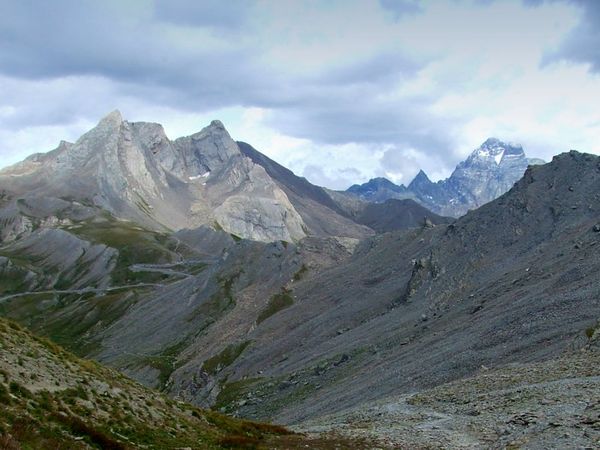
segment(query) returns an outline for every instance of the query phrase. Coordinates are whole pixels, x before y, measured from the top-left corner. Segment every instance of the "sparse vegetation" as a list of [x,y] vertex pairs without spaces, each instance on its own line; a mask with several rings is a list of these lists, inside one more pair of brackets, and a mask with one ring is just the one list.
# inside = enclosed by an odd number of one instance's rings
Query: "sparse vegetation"
[[199,333],[215,322],[235,306],[236,302],[233,292],[233,285],[239,276],[239,273],[227,278],[219,277],[218,280],[220,286],[218,291],[207,300],[200,304],[192,314],[188,318],[189,321],[200,321],[197,325]]
[[259,385],[265,381],[261,378],[248,378],[242,380],[227,382],[223,384],[214,404],[213,409],[219,410],[222,408],[226,408],[242,397],[245,394],[250,391],[253,386]]
[[308,267],[303,263],[299,270],[294,274],[293,279],[294,281],[298,281],[302,279],[306,274],[308,271]]
[[595,327],[590,327],[585,330],[585,333],[588,339],[591,339],[593,336],[596,330]]
[[32,396],[30,391],[16,381],[11,381],[9,384],[9,389],[11,394],[15,395],[22,398],[31,398]]
[[131,223],[111,219],[103,222],[83,223],[74,227],[70,227],[68,231],[92,242],[106,245],[117,250],[119,254],[116,266],[112,273],[113,283],[117,285],[159,281],[164,278],[163,274],[147,272],[135,272],[128,270],[132,264],[157,264],[173,262],[176,255],[168,249],[169,243],[168,235],[146,230]]
[[211,375],[215,375],[218,371],[234,362],[237,358],[251,343],[251,341],[245,341],[243,342],[229,345],[218,354],[206,360],[201,368]]
[[48,294],[23,296],[4,303],[0,305],[0,314],[10,318],[24,323],[36,332],[46,336],[80,356],[88,356],[99,349],[97,343],[86,336],[91,328],[108,327],[116,320],[121,317],[130,306],[137,302],[139,298],[146,290],[141,288],[124,291],[118,291],[104,295],[97,296],[93,293],[52,295]]
[[159,380],[160,389],[164,389],[172,372],[177,368],[177,357],[187,344],[185,340],[181,341],[163,349],[161,352],[154,356],[150,356],[142,360],[142,363],[149,365],[159,371],[158,382]]
[[[212,411],[202,411],[190,405],[175,402],[132,381],[113,371],[77,358],[45,339],[34,337],[14,323],[0,319],[0,341],[5,359],[0,364],[0,448],[31,449],[58,448],[81,449],[90,447],[117,450],[141,447],[160,448],[174,448],[187,447],[208,449],[231,448],[303,448],[304,437],[292,435],[286,428],[274,425],[234,419]],[[32,371],[43,377],[43,383],[27,389],[22,380],[31,378]],[[24,366],[18,369],[9,362],[21,356],[24,360]],[[51,391],[43,387],[54,386]],[[25,356],[37,354],[37,358]]]
[[269,301],[267,305],[259,314],[257,318],[257,324],[259,324],[268,318],[280,311],[294,304],[294,302],[291,290],[289,290],[284,287],[280,292],[272,296]]
[[2,403],[9,404],[11,400],[9,394],[8,390],[6,388],[3,384],[0,384],[0,403]]

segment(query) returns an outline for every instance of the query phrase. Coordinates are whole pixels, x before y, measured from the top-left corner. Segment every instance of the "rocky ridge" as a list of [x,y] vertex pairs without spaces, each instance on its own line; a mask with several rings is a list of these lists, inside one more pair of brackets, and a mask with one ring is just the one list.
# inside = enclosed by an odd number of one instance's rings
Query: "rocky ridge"
[[[63,142],[55,151],[31,156],[21,163],[0,171],[0,188],[9,201],[0,212],[0,219],[11,226],[4,226],[1,238],[6,240],[24,230],[32,229],[31,218],[43,220],[60,217],[64,220],[77,220],[63,210],[85,207],[92,215],[100,210],[159,231],[193,228],[203,225],[216,226],[241,237],[264,241],[284,240],[293,241],[304,237],[308,229],[284,192],[276,185],[263,168],[244,156],[219,121],[213,121],[208,127],[191,136],[170,141],[159,124],[147,123],[131,123],[124,120],[118,111],[114,111],[101,120],[99,124],[73,144]],[[45,206],[24,211],[17,202]],[[46,207],[59,202],[70,204],[51,210]]]

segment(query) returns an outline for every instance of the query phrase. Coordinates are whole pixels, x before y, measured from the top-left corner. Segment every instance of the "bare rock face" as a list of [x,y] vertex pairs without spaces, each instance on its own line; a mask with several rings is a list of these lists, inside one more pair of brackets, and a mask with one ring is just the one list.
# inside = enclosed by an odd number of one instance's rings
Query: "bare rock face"
[[441,210],[447,213],[455,211],[462,215],[469,209],[478,207],[498,197],[509,190],[523,175],[529,164],[521,145],[505,143],[495,138],[489,138],[464,161],[460,163],[446,183],[445,189],[451,193],[451,198],[448,206],[442,206]]
[[[291,241],[300,239],[306,235],[304,222],[285,194],[261,167],[241,153],[237,143],[233,141],[221,122],[215,121],[198,133],[172,141],[168,139],[161,125],[150,123],[131,123],[124,120],[118,111],[113,111],[101,120],[97,126],[85,134],[74,144],[62,142],[57,149],[46,154],[36,154],[13,166],[0,171],[0,189],[5,188],[13,192],[15,199],[35,203],[29,200],[44,198],[37,204],[49,204],[58,199],[80,202],[107,211],[117,217],[134,221],[149,228],[160,230],[176,230],[207,225],[219,228],[243,238],[265,241],[283,240]],[[21,214],[15,214],[15,202],[5,205],[12,213],[0,212],[0,216],[10,217],[14,224],[11,236],[28,228]],[[54,215],[54,211],[48,211],[46,217]],[[38,217],[37,211],[29,212]]]

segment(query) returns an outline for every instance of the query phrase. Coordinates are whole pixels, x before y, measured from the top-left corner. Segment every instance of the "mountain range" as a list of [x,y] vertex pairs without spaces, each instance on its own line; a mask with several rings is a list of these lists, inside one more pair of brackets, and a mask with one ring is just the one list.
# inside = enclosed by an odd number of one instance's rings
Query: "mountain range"
[[[372,194],[337,192],[313,185],[244,143],[233,141],[219,121],[196,134],[170,142],[159,124],[129,123],[114,111],[78,140],[0,171],[0,313],[82,356],[93,359],[179,401],[241,417],[282,423],[313,432],[337,425],[353,438],[366,436],[351,418],[358,414],[365,423],[394,422],[398,413],[413,425],[379,442],[380,446],[432,446],[438,438],[452,446],[490,447],[525,439],[540,448],[561,446],[565,438],[531,402],[531,397],[573,405],[560,420],[573,441],[585,446],[600,439],[595,423],[580,417],[597,417],[600,403],[593,399],[582,403],[575,399],[596,387],[600,278],[600,157],[573,151],[556,156],[549,164],[530,165],[520,148],[489,139],[444,182],[432,183],[422,173],[405,189],[380,179],[370,184]],[[440,215],[427,209],[415,192],[428,192]],[[510,408],[512,403],[528,410],[543,427],[528,426],[534,419]],[[482,423],[470,426],[463,417],[479,410]],[[481,389],[481,398],[467,393],[470,376]],[[410,189],[413,198],[385,198],[384,192],[399,194]],[[470,410],[460,407],[460,398],[468,399]],[[551,367],[556,378],[541,374]]]
[[412,198],[435,213],[446,216],[459,217],[469,210],[474,209],[496,198],[511,188],[514,183],[520,179],[529,165],[544,164],[543,160],[526,157],[522,146],[503,142],[495,138],[489,138],[464,161],[459,164],[449,178],[433,183],[422,169],[406,188],[403,184],[399,186],[384,178],[375,178],[364,184],[352,186],[345,192],[371,202],[383,202],[389,199],[403,199]]

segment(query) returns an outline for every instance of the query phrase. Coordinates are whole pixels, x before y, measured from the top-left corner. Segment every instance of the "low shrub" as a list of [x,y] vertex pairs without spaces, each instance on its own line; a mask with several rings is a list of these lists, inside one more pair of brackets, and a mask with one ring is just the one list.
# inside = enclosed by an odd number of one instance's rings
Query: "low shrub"
[[76,417],[68,415],[54,414],[51,417],[56,421],[68,427],[72,433],[86,437],[94,444],[105,450],[125,450],[128,448],[100,430],[93,428]]

